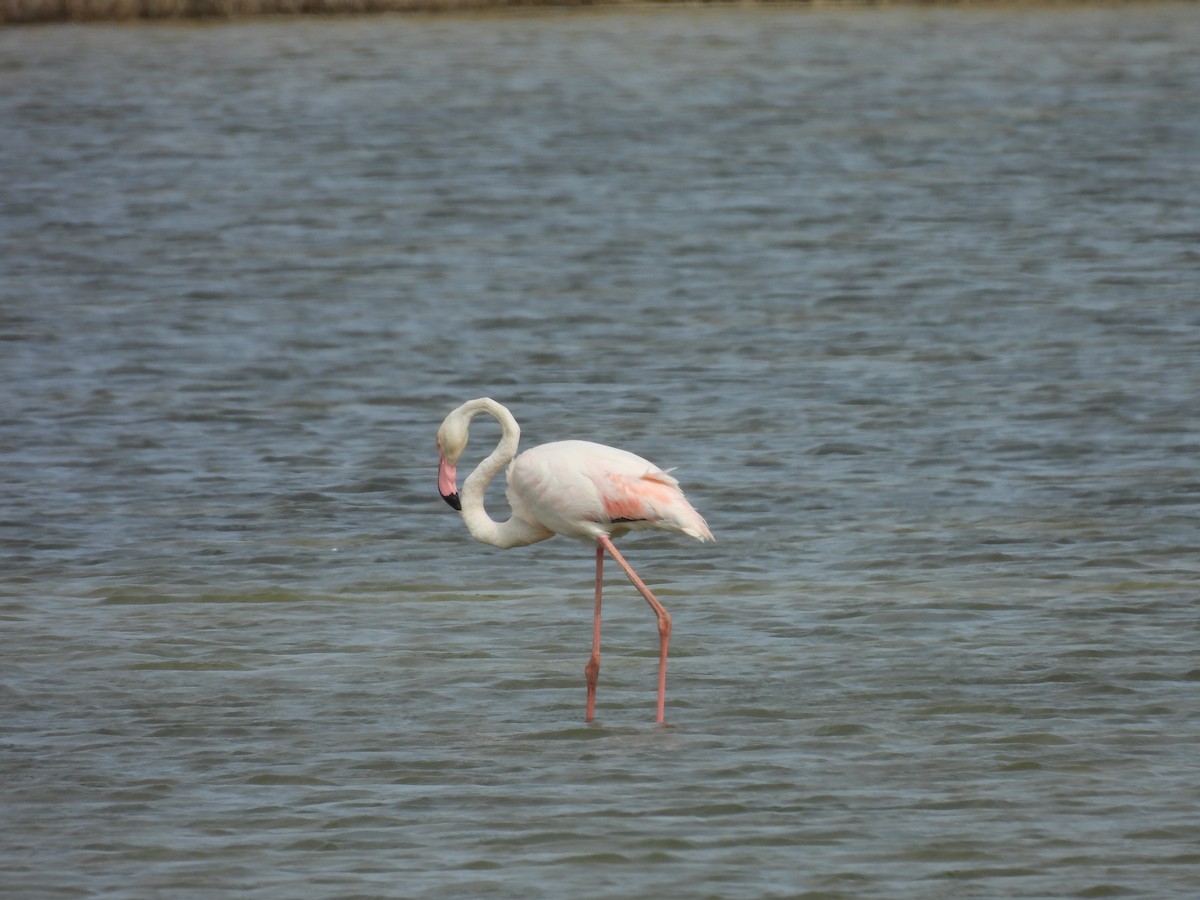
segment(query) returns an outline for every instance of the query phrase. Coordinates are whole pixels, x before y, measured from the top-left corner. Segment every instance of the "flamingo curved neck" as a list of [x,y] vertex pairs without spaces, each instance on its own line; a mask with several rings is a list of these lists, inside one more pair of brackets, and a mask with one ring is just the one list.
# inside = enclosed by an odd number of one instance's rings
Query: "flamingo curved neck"
[[477,414],[488,413],[499,422],[502,432],[500,440],[495,448],[464,481],[460,496],[462,517],[471,536],[481,542],[502,548],[508,548],[530,544],[551,537],[553,533],[514,515],[504,522],[494,521],[487,512],[484,503],[487,486],[515,457],[520,437],[519,425],[508,409],[490,398],[482,398],[464,404],[457,412],[467,418],[467,425]]

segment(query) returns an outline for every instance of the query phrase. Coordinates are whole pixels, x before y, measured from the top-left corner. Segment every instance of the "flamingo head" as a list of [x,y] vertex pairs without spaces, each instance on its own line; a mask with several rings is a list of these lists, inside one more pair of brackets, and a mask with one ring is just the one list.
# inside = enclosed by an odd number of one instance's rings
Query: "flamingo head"
[[461,510],[461,504],[458,492],[456,474],[456,465],[467,444],[469,418],[459,415],[457,410],[445,419],[437,433],[437,445],[440,457],[438,479],[439,492],[444,500],[454,509]]

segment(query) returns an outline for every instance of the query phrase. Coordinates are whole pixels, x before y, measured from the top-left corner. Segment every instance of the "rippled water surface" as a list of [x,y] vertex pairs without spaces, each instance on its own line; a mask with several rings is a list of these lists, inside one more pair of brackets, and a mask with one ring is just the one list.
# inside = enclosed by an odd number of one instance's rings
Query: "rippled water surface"
[[[210,26],[56,27],[0,31],[0,379],[0,729],[0,880],[12,897],[945,897],[1200,897],[1197,742],[1200,480],[1200,12],[1188,4],[1063,9],[834,11],[714,9],[259,22]],[[591,612],[592,550],[567,538],[507,552],[474,543],[436,493],[434,430],[451,407],[485,393],[510,405],[528,444],[571,436],[619,444],[676,471],[719,539],[708,546],[667,535],[630,536],[623,548],[675,615],[666,728],[652,725],[657,635],[649,608],[612,570],[597,723],[582,723]],[[479,421],[471,453],[485,453],[498,431]]]

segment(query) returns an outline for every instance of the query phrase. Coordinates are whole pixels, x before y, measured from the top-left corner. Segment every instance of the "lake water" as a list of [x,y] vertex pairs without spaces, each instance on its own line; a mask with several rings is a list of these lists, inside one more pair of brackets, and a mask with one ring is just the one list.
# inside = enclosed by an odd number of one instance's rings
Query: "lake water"
[[[675,9],[0,30],[0,379],[0,832],[0,878],[8,897],[971,898],[1200,896],[1200,471],[1200,10],[1190,4],[1016,9]],[[672,467],[719,539],[707,545],[668,535],[629,536],[623,549],[675,616],[666,728],[653,726],[657,636],[651,611],[610,565],[597,722],[585,726],[583,668],[590,645],[592,549],[564,538],[507,553],[474,542],[437,493],[434,430],[452,407],[481,394],[502,400],[525,426],[525,445],[572,436],[615,444]],[[499,432],[477,419],[476,460]]]

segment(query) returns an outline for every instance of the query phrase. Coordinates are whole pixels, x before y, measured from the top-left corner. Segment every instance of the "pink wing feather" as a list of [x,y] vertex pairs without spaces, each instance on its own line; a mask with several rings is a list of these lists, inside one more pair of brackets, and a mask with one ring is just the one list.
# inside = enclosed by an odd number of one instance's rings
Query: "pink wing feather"
[[621,473],[605,472],[596,482],[606,514],[612,519],[643,520],[653,521],[660,518],[661,512],[676,502],[680,495],[676,481],[669,475],[660,471],[649,471],[639,477]]

